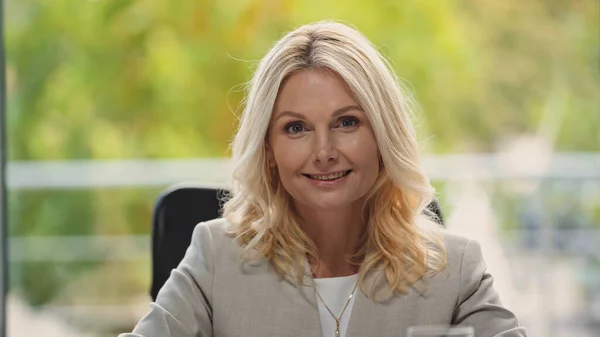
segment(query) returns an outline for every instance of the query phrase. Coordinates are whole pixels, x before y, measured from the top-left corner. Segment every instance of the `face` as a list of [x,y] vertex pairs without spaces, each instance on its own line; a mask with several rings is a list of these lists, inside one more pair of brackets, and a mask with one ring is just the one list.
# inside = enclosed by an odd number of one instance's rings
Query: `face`
[[339,75],[324,69],[309,69],[292,74],[280,89],[271,120],[267,143],[267,153],[270,165],[276,167],[282,184],[297,205],[313,209],[342,211],[362,206],[365,195],[374,184],[379,174],[379,155],[376,140],[368,119]]

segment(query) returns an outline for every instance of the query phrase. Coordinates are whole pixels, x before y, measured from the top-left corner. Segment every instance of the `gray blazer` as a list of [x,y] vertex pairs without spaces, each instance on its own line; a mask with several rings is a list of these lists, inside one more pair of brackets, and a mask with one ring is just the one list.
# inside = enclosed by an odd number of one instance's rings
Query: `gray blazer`
[[[157,296],[156,302],[151,304],[149,313],[139,322],[131,334],[122,334],[118,337],[231,337],[294,336],[318,337],[322,335],[315,291],[311,286],[295,286],[291,279],[279,277],[268,262],[243,263],[239,257],[240,245],[223,231],[227,223],[223,218],[199,224],[195,229],[191,244],[178,268],[173,270],[170,277]],[[427,287],[425,293],[411,289],[408,294],[394,297],[384,302],[375,302],[361,292],[357,293],[346,337],[391,337],[406,336],[407,328],[414,325],[430,325],[449,324],[474,326],[476,337],[526,337],[525,329],[519,327],[515,315],[501,305],[498,295],[494,289],[492,276],[486,272],[486,266],[478,243],[450,234],[444,234],[447,253],[447,270],[426,280]]]

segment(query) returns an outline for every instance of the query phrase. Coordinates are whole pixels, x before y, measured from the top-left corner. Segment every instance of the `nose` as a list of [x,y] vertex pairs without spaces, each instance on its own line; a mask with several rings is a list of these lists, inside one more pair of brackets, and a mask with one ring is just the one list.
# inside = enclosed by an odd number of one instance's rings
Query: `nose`
[[338,159],[338,152],[335,146],[333,136],[330,132],[326,131],[316,133],[315,142],[315,162],[323,164],[327,163],[334,162]]

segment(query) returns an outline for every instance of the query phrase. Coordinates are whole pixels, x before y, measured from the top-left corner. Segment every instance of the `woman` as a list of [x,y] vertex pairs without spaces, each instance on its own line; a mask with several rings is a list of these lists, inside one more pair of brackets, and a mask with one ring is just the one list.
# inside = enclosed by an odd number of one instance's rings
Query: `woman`
[[514,315],[500,304],[477,243],[442,231],[426,208],[435,193],[421,167],[417,138],[410,120],[410,105],[388,63],[359,32],[340,23],[322,22],[301,27],[285,35],[261,61],[250,85],[245,108],[233,146],[234,173],[231,185],[232,195],[225,205],[223,218],[198,224],[184,259],[161,290],[150,311],[127,336],[164,337],[228,336],[404,336],[409,326],[431,324],[471,325],[477,336],[526,336]]

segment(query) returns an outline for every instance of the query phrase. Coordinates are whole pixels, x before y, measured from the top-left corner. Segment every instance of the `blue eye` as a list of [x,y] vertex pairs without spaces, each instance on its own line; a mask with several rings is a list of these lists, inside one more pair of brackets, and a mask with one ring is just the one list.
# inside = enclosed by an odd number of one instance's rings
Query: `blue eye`
[[299,122],[293,122],[285,125],[284,131],[290,134],[296,134],[301,132],[305,130],[304,129],[303,125]]
[[340,119],[339,126],[343,128],[350,128],[355,127],[359,125],[359,121],[357,118],[353,117],[344,117]]

